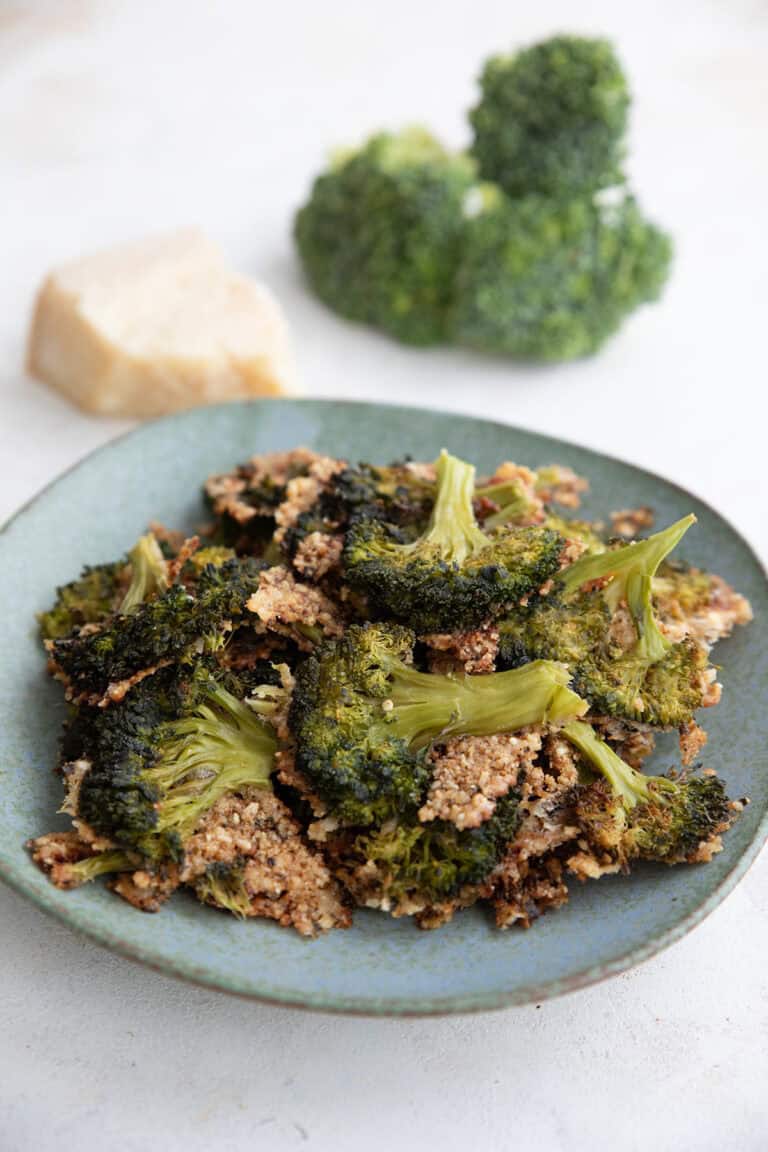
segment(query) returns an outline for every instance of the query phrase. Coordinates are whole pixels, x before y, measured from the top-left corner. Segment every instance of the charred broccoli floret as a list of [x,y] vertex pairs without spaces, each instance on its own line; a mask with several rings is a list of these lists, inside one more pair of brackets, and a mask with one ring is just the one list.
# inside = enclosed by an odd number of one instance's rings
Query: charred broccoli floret
[[296,216],[295,237],[304,269],[312,288],[327,305],[349,319],[378,326],[403,341],[421,346],[446,339],[445,319],[464,226],[462,207],[464,195],[473,180],[473,163],[465,157],[451,155],[425,130],[414,128],[397,135],[375,135],[360,149],[343,155],[315,181],[309,200]]
[[487,62],[480,79],[481,99],[469,116],[475,133],[472,148],[482,178],[498,182],[510,195],[519,196],[535,193],[561,197],[588,192],[621,181],[625,134],[630,99],[625,75],[609,41],[559,35],[509,56],[496,56]]
[[410,624],[419,632],[462,629],[479,623],[524,597],[533,594],[558,568],[563,541],[557,532],[535,526],[501,528],[487,534],[479,527],[473,511],[474,467],[443,452],[438,460],[436,496],[428,527],[418,539],[407,542],[389,525],[378,520],[361,519],[352,524],[346,538],[343,559],[345,576],[351,586],[366,593],[374,607]]
[[[660,631],[653,609],[653,578],[659,566],[696,518],[690,515],[646,540],[582,557],[562,573],[551,596],[507,618],[500,626],[501,664],[514,667],[529,659],[557,659],[572,668],[576,689],[590,701],[593,711],[666,728],[687,723],[702,702],[703,677],[708,665],[706,650],[690,639],[673,644]],[[615,638],[611,632],[615,612],[621,607],[627,610],[632,633],[629,642]]]
[[276,742],[273,734],[247,705],[224,686],[225,676],[202,660],[189,668],[166,668],[138,683],[122,702],[105,709],[81,706],[65,739],[65,753],[91,765],[71,792],[68,810],[119,848],[136,853],[150,862],[183,859],[184,842],[206,812],[223,794],[248,786],[268,788]]
[[430,743],[439,736],[482,735],[511,731],[532,723],[557,722],[584,713],[586,704],[568,688],[569,674],[562,665],[536,661],[517,671],[458,679],[419,671],[411,665],[414,634],[398,625],[354,625],[341,638],[307,659],[297,670],[289,723],[297,744],[297,766],[343,825],[370,825],[418,808],[430,777],[426,756]]
[[671,864],[694,860],[702,845],[710,844],[729,824],[729,801],[721,781],[715,775],[674,779],[663,776],[646,776],[626,764],[608,744],[599,739],[590,725],[581,721],[573,721],[563,727],[563,733],[581,752],[591,767],[601,774],[602,779],[579,789],[577,816],[584,831],[595,846],[614,855],[623,862],[638,858]]
[[670,238],[643,217],[632,197],[620,192],[606,201],[600,194],[563,201],[534,196],[510,201],[494,187],[486,186],[477,195],[477,211],[468,222],[461,263],[457,274],[451,324],[455,341],[484,351],[537,360],[568,360],[595,352],[637,306],[657,298],[667,277],[671,255]]
[[37,615],[42,639],[52,640],[61,639],[86,624],[99,623],[108,617],[115,609],[120,590],[122,574],[125,570],[125,560],[112,563],[85,567],[80,577],[58,588],[55,604],[48,610]]
[[513,839],[519,823],[518,796],[513,790],[498,801],[494,815],[477,828],[459,831],[451,822],[437,821],[424,825],[415,820],[391,820],[376,828],[359,833],[341,856],[343,867],[348,868],[367,864],[366,872],[375,869],[380,900],[394,911],[414,905],[429,906],[455,897],[464,886],[482,884],[496,865],[506,845]]
[[111,685],[128,679],[167,660],[181,659],[192,647],[215,647],[235,621],[244,615],[247,600],[258,588],[259,564],[252,560],[230,559],[219,565],[208,564],[201,572],[193,593],[177,583],[149,600],[111,618],[98,631],[53,641],[50,650],[55,665],[75,696],[101,697]]

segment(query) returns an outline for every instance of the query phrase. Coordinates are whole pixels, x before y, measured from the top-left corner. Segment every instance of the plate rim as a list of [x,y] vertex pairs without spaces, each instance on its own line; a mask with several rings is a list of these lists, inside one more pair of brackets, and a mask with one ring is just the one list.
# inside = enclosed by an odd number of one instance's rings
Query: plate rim
[[[646,943],[631,947],[614,959],[588,965],[567,976],[516,990],[495,990],[464,995],[364,997],[349,995],[254,991],[190,963],[159,955],[155,950],[127,941],[112,931],[82,923],[74,910],[59,902],[55,888],[39,890],[29,883],[20,865],[13,863],[17,854],[6,856],[0,847],[0,880],[42,911],[114,953],[166,975],[209,989],[257,1002],[304,1010],[364,1017],[426,1017],[474,1013],[543,1002],[599,983],[649,960],[688,934],[711,914],[733,890],[759,856],[768,837],[768,803],[753,836],[716,888],[694,909]],[[768,567],[747,538],[708,501],[677,482],[622,457],[561,437],[463,411],[438,409],[426,406],[330,397],[264,397],[207,406],[214,409],[255,408],[265,405],[298,408],[386,408],[393,412],[418,412],[426,416],[472,421],[549,440],[632,469],[699,503],[726,526],[748,553],[768,588]],[[0,524],[0,538],[56,484],[117,444],[143,434],[146,428],[179,422],[200,409],[189,409],[137,424],[93,448],[42,486]]]

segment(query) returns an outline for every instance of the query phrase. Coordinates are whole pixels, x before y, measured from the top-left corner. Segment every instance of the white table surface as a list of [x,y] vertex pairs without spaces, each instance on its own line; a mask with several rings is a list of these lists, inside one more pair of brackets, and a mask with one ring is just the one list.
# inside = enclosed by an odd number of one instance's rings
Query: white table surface
[[[271,283],[289,311],[307,393],[431,404],[507,420],[618,453],[691,487],[729,516],[765,557],[768,547],[764,494],[765,396],[768,8],[757,0],[628,4],[472,0],[298,3],[94,2],[6,3],[0,18],[0,520],[70,463],[127,425],[88,419],[24,376],[20,366],[31,295],[49,265],[104,244],[184,225],[199,225],[220,241],[236,264]],[[729,899],[696,932],[644,966],[600,986],[540,1006],[460,1019],[373,1022],[313,1015],[243,1002],[174,982],[102,951],[0,887],[0,1152],[58,1152],[74,1145],[120,1152],[317,1148],[344,1152],[415,1147],[628,1152],[757,1152],[768,1147],[768,858],[764,855]],[[450,351],[413,352],[336,321],[301,288],[289,236],[290,215],[327,150],[382,126],[422,119],[460,146],[479,62],[491,52],[563,29],[615,37],[636,91],[631,173],[647,209],[672,230],[679,245],[674,275],[662,305],[637,315],[599,358],[569,366],[531,370]]]

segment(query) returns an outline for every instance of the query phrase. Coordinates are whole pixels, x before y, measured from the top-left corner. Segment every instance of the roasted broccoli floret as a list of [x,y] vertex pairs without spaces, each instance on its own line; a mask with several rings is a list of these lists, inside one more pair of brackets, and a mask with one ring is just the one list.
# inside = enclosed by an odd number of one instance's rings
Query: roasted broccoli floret
[[192,648],[217,646],[236,620],[244,616],[247,600],[257,589],[260,566],[253,560],[230,559],[219,565],[208,564],[200,574],[193,594],[178,583],[151,599],[113,617],[96,632],[53,641],[50,650],[55,667],[66,680],[73,697],[101,697],[109,688],[165,661],[180,659]]
[[586,836],[600,850],[609,852],[624,863],[639,858],[671,864],[694,860],[704,844],[716,849],[715,839],[730,823],[729,802],[722,783],[715,775],[673,779],[663,776],[646,776],[626,764],[608,744],[599,739],[591,726],[581,721],[573,721],[563,727],[563,733],[581,752],[591,767],[601,774],[602,779],[580,788],[577,803],[577,817]]
[[465,157],[451,155],[425,130],[414,128],[397,135],[380,134],[356,151],[342,155],[314,184],[309,200],[296,216],[295,238],[307,278],[317,295],[335,311],[353,320],[378,326],[404,342],[425,346],[446,339],[446,316],[464,225],[462,206],[465,193],[472,184],[474,165]]
[[398,625],[353,625],[340,640],[325,646],[298,667],[289,723],[296,740],[297,766],[342,824],[367,826],[418,809],[430,777],[426,756],[431,740],[457,735],[484,735],[515,730],[532,723],[557,722],[583,713],[587,705],[568,688],[569,674],[562,665],[536,661],[517,671],[459,678],[420,672],[411,665],[414,634]]
[[[588,699],[595,712],[662,727],[678,726],[690,722],[694,711],[701,706],[708,660],[706,649],[689,639],[673,644],[660,632],[653,608],[653,581],[656,570],[696,518],[690,515],[647,539],[581,558],[563,572],[550,596],[506,618],[500,626],[500,656],[502,665],[515,667],[528,659],[557,659],[571,667],[578,692]],[[615,636],[612,630],[617,608],[627,609],[629,636]]]
[[125,570],[125,561],[85,567],[79,578],[57,589],[57,598],[51,609],[38,615],[40,630],[43,639],[54,640],[69,636],[75,629],[87,624],[100,623],[114,611],[120,592],[122,574]]
[[351,586],[365,593],[376,608],[406,622],[422,633],[471,627],[536,591],[558,568],[563,541],[558,533],[537,526],[500,528],[488,534],[479,527],[473,509],[475,468],[444,451],[438,460],[436,496],[428,527],[416,540],[405,542],[396,529],[378,520],[360,519],[351,525],[346,538],[343,559],[345,577]]
[[151,863],[183,859],[184,843],[207,810],[225,793],[249,786],[269,788],[276,741],[272,733],[247,705],[224,686],[227,676],[203,660],[190,667],[164,669],[138,683],[122,702],[105,709],[82,705],[65,738],[65,753],[76,756],[75,769],[84,762],[91,765],[70,790],[67,810],[119,848],[136,853]]
[[481,99],[469,115],[475,136],[472,148],[482,178],[499,183],[512,197],[535,193],[563,198],[615,184],[622,179],[624,141],[630,98],[625,75],[609,41],[559,35],[511,55],[490,58],[480,77]]
[[478,828],[459,830],[451,822],[439,821],[423,824],[414,819],[390,820],[381,826],[359,833],[340,854],[341,866],[347,870],[362,866],[372,887],[374,878],[377,899],[394,912],[441,903],[456,896],[464,886],[482,884],[496,865],[506,845],[513,839],[519,823],[518,796],[513,790],[498,801],[494,814]]
[[486,186],[478,191],[477,212],[469,219],[457,278],[451,324],[455,341],[484,351],[537,360],[567,360],[593,353],[616,331],[625,317],[639,305],[657,298],[667,277],[671,255],[670,238],[643,217],[632,197],[621,192],[607,200],[599,194],[564,201],[531,196],[516,200],[507,199],[494,187]]

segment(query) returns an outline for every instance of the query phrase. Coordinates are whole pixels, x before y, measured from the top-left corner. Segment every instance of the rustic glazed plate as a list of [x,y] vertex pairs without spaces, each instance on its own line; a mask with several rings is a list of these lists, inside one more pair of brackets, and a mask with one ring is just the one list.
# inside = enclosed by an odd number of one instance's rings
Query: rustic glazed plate
[[[756,856],[766,836],[768,818],[768,711],[759,701],[768,679],[768,589],[762,568],[745,541],[710,507],[658,476],[576,446],[500,424],[432,411],[343,402],[277,400],[196,410],[144,426],[90,456],[24,507],[0,534],[0,768],[3,789],[0,816],[0,876],[46,910],[110,948],[163,971],[233,993],[308,1008],[379,1014],[460,1012],[534,1002],[596,981],[648,958],[692,928],[728,894]],[[429,460],[444,446],[486,469],[505,457],[534,465],[559,461],[590,477],[593,489],[584,509],[593,518],[625,505],[652,504],[662,525],[694,510],[699,520],[680,550],[686,560],[715,569],[751,599],[757,620],[716,649],[725,694],[721,706],[708,714],[706,761],[725,776],[731,796],[749,795],[753,801],[725,839],[725,850],[706,867],[641,867],[632,875],[574,887],[567,907],[541,919],[532,931],[497,932],[483,911],[470,909],[438,932],[420,932],[409,922],[360,911],[352,929],[309,942],[267,921],[238,922],[179,894],[156,916],[140,914],[97,883],[67,894],[52,888],[22,848],[27,837],[67,824],[53,815],[60,801],[60,783],[51,772],[63,710],[60,691],[44,676],[44,661],[36,637],[34,613],[50,603],[53,586],[72,578],[86,562],[99,562],[124,552],[153,518],[181,528],[200,523],[200,479],[253,454],[302,444],[338,456],[384,462],[407,453]],[[665,736],[653,762],[661,771],[673,762],[676,741]]]

